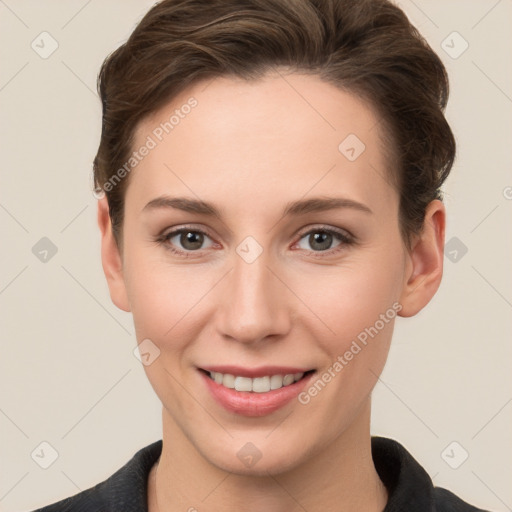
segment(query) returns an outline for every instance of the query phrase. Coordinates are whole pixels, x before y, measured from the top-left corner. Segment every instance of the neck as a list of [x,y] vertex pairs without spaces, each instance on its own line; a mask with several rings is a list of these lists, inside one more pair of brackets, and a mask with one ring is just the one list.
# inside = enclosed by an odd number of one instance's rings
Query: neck
[[292,469],[281,473],[264,476],[243,475],[227,472],[215,466],[201,456],[169,415],[163,409],[163,444],[160,458],[151,471],[148,484],[148,512],[159,512],[196,511],[205,512],[222,510],[228,512],[242,509],[248,512],[257,512],[264,510],[271,512],[316,512],[328,510],[350,512],[364,510],[370,512],[382,512],[387,502],[387,491],[376,471],[371,454],[370,419],[370,405],[369,400],[354,423],[339,436],[318,452]]

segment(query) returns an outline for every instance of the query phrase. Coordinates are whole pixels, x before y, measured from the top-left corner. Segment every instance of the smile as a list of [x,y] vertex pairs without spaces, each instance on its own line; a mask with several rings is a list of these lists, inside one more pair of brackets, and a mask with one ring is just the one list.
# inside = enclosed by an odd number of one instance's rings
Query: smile
[[300,372],[292,374],[278,375],[270,375],[253,378],[233,375],[228,373],[224,374],[219,372],[208,372],[210,378],[219,384],[227,388],[245,392],[264,393],[290,385],[302,379],[305,374],[304,372]]
[[231,413],[251,417],[264,416],[276,411],[292,401],[304,388],[314,375],[316,370],[308,370],[304,368],[269,366],[251,369],[237,366],[225,365],[206,368],[198,368],[200,374],[206,387],[218,405]]

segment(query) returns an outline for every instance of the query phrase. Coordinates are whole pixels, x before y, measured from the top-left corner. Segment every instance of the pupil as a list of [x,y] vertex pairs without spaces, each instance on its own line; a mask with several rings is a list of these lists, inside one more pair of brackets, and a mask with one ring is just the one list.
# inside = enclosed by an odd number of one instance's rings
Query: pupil
[[316,233],[310,236],[313,238],[309,241],[311,242],[313,248],[315,243],[320,243],[320,249],[328,249],[331,244],[331,239],[332,235],[324,232],[325,233]]
[[189,232],[185,232],[187,233],[182,233],[181,239],[180,241],[185,248],[190,249],[197,249],[201,247],[202,243],[202,235],[199,233]]

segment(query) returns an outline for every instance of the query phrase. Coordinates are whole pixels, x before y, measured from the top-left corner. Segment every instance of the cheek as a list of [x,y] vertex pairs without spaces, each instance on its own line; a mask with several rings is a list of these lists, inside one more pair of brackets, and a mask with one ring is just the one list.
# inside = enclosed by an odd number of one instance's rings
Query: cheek
[[346,342],[356,338],[359,334],[372,326],[384,315],[388,314],[384,328],[379,321],[378,326],[385,336],[389,331],[387,323],[396,316],[396,307],[392,306],[400,298],[402,275],[400,258],[395,255],[378,254],[376,250],[373,257],[347,259],[346,263],[327,269],[319,269],[314,273],[301,275],[294,288],[310,311],[316,325],[317,339],[332,343],[339,349],[343,349]]
[[208,294],[213,288],[218,277],[208,266],[171,264],[165,260],[165,254],[155,258],[154,252],[141,249],[133,249],[125,263],[125,281],[138,340],[150,338],[158,345],[165,344],[166,349],[179,350],[192,335],[196,324],[193,320],[201,315],[202,306],[208,302]]
[[398,302],[401,279],[400,262],[399,258],[384,257],[381,253],[379,264],[373,259],[336,269],[331,275],[319,279],[318,275],[304,280],[304,294],[307,286],[319,292],[308,296],[309,306],[321,319],[311,316],[312,320],[306,328],[315,335],[315,343],[325,355],[325,366],[321,368],[317,377],[300,397],[300,403],[310,408],[307,421],[315,422],[314,417],[329,417],[330,427],[326,430],[334,437],[340,429],[349,425],[373,389],[384,367],[389,350],[395,319],[402,306]]
[[180,384],[187,377],[182,373],[183,367],[189,367],[186,348],[199,336],[201,324],[198,320],[203,316],[209,289],[214,285],[211,270],[198,270],[199,266],[171,265],[166,261],[152,259],[149,252],[133,250],[131,254],[131,260],[126,262],[126,272],[125,276],[138,344],[148,338],[157,348],[152,348],[158,355],[151,364],[143,366],[145,373],[156,394],[164,405],[173,404],[168,412],[179,411],[180,417],[174,417],[177,423],[186,422],[189,412],[193,416],[188,399]]

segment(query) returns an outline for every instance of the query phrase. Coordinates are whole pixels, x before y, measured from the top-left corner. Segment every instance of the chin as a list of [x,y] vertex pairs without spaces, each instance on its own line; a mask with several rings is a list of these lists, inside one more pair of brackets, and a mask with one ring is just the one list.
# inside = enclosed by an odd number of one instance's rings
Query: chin
[[230,446],[211,447],[211,450],[201,450],[203,457],[216,467],[224,471],[243,476],[262,476],[279,475],[295,468],[307,457],[304,444],[301,445],[301,453],[298,452],[296,443],[288,445],[277,438],[273,441],[262,439],[261,442],[241,441],[232,442]]

